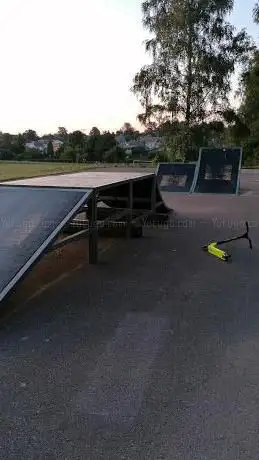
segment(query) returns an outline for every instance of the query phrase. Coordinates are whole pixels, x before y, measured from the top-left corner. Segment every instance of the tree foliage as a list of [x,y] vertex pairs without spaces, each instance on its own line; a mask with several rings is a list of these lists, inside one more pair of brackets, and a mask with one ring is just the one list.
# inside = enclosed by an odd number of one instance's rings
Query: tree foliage
[[12,144],[12,150],[15,155],[22,155],[25,150],[25,145],[24,140],[22,134],[18,134],[18,135],[13,137]]
[[101,135],[100,131],[97,127],[93,127],[90,131],[89,136],[99,136]]
[[84,142],[85,135],[79,130],[75,130],[77,131],[73,131],[70,135],[69,133],[69,142],[72,147],[80,146],[81,147],[83,146]]
[[53,145],[52,141],[49,141],[47,145],[47,158],[52,159],[53,159],[54,156],[54,152]]
[[121,130],[122,133],[127,134],[133,134],[135,131],[134,127],[129,122],[125,122],[122,127]]
[[37,141],[39,138],[36,132],[37,131],[35,131],[31,129],[27,130],[23,133],[24,142],[26,142]]
[[252,48],[251,41],[244,30],[236,32],[233,26],[226,21],[226,17],[233,9],[233,0],[147,0],[142,3],[143,21],[145,27],[151,34],[151,38],[146,41],[146,51],[152,54],[152,63],[143,67],[134,78],[133,91],[139,98],[145,112],[138,117],[144,123],[162,115],[165,120],[183,120],[187,129],[197,123],[202,122],[209,116],[215,114],[219,107],[228,106],[228,97],[231,87],[231,77],[238,63],[244,64],[247,59]]
[[104,161],[110,163],[119,163],[125,161],[125,151],[121,148],[118,146],[114,145],[113,147],[105,152],[103,158]]
[[101,135],[102,134],[96,135],[97,134],[90,135],[87,141],[86,152],[87,150],[87,156],[88,160],[93,161],[102,161],[107,152],[114,148],[117,144],[116,142],[115,135],[109,132],[105,132]]
[[255,5],[253,12],[254,21],[258,24],[259,24],[259,3],[258,1]]
[[[224,118],[228,124],[226,135],[226,138],[229,142],[242,145],[244,153],[244,161],[246,165],[259,165],[259,50],[257,47],[250,58],[248,67],[242,76],[241,85],[242,90],[240,93],[242,97],[239,109],[235,112],[232,110],[224,112]],[[257,2],[253,10],[253,18],[255,23],[259,24],[259,3]]]
[[65,142],[66,141],[68,136],[68,132],[66,128],[64,127],[58,127],[57,136],[59,139]]
[[244,122],[248,130],[247,136],[245,137],[244,144],[244,149],[247,153],[247,158],[253,158],[256,163],[259,161],[259,50],[257,50],[250,62],[249,70],[243,75],[243,83],[244,87],[243,94],[243,100],[239,112],[239,116]]

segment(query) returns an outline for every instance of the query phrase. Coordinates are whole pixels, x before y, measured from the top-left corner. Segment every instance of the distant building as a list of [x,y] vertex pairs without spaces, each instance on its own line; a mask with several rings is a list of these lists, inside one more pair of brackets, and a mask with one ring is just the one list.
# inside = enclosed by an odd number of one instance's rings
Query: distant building
[[54,153],[58,151],[59,149],[63,144],[63,142],[59,140],[52,140],[53,148]]
[[144,135],[143,138],[146,149],[150,151],[159,150],[161,147],[163,142],[163,138],[150,135]]
[[37,150],[41,152],[41,153],[45,153],[47,149],[47,142],[42,140],[39,140],[35,141],[31,141],[26,143],[25,146],[26,150]]
[[[29,142],[25,144],[26,151],[27,150],[37,150],[41,152],[43,154],[47,152],[48,140],[44,140],[40,139],[41,140],[33,141]],[[59,148],[60,148],[63,143],[62,141],[53,139],[55,140],[51,140],[53,147],[54,154]]]
[[123,134],[119,134],[121,135],[116,136],[116,141],[118,145],[126,150],[131,150],[135,148],[143,148],[143,147],[148,151],[153,151],[158,150],[160,149],[163,142],[163,138],[162,137],[158,137],[146,134],[140,135],[137,139],[133,139],[129,141],[127,140]]

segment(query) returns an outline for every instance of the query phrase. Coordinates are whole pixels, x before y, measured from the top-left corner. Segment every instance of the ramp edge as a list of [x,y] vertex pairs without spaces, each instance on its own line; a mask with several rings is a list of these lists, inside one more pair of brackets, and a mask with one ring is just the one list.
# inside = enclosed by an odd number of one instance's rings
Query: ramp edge
[[35,265],[48,249],[51,244],[58,235],[62,229],[73,217],[84,204],[91,198],[92,194],[92,189],[89,189],[67,215],[58,225],[51,233],[48,237],[27,261],[23,266],[9,282],[3,289],[0,293],[0,303],[22,279],[31,268]]

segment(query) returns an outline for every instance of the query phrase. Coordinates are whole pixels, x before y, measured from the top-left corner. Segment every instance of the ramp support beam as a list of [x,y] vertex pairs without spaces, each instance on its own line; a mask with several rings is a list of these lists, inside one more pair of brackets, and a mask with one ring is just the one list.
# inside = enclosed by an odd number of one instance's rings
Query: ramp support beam
[[86,236],[87,236],[88,232],[88,229],[84,229],[72,235],[65,237],[62,239],[54,243],[49,250],[49,252],[56,251],[54,250],[59,249],[68,244],[72,242],[77,241]]
[[98,235],[97,214],[97,195],[96,191],[93,191],[91,200],[90,200],[88,205],[89,213],[89,263],[92,264],[97,264],[98,262]]
[[130,238],[131,236],[132,221],[133,203],[133,181],[130,181],[129,184],[128,203],[127,223],[127,238]]
[[156,202],[157,184],[157,176],[155,175],[154,174],[152,186],[151,199],[151,209],[152,213],[155,213],[156,211]]

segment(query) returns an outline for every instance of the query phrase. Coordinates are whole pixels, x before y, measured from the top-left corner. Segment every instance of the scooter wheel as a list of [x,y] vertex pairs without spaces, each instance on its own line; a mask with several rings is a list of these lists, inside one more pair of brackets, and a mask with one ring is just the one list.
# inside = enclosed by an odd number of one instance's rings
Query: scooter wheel
[[231,258],[231,255],[227,255],[224,257],[224,261],[228,262]]

